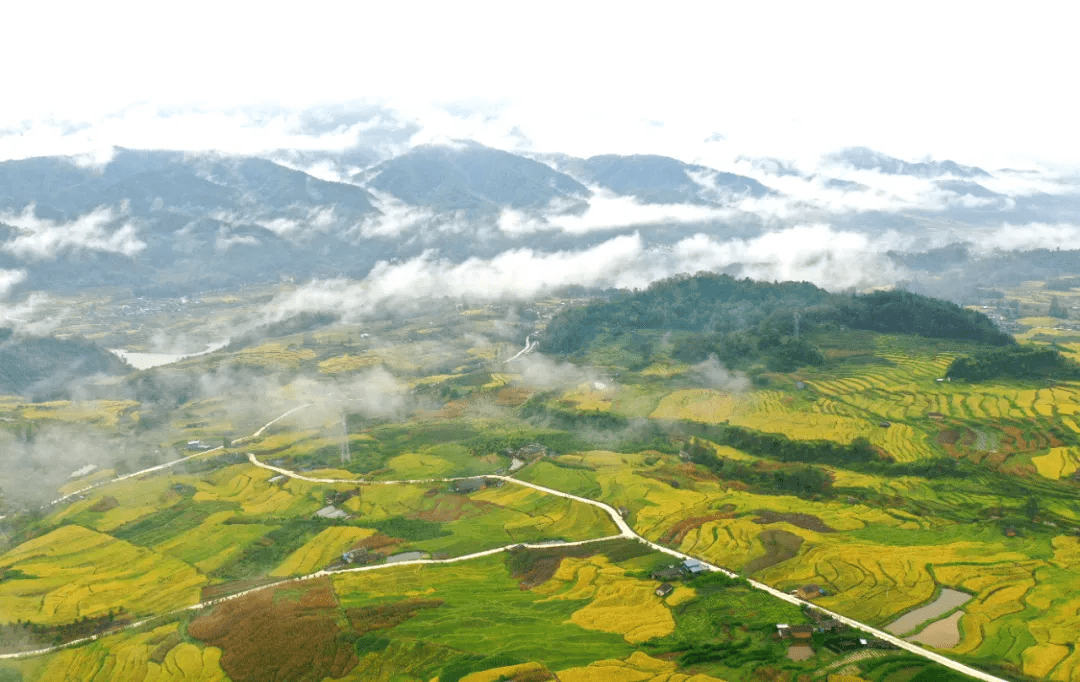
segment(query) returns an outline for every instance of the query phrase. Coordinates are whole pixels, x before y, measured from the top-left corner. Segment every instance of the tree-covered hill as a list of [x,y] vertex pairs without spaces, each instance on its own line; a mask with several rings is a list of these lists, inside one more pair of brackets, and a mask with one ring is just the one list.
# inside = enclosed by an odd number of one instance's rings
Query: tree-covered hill
[[562,312],[551,321],[541,341],[539,351],[558,354],[572,354],[583,350],[600,337],[649,330],[666,330],[690,332],[679,337],[673,354],[680,360],[694,363],[713,353],[730,366],[742,359],[763,358],[773,370],[786,371],[803,364],[820,364],[821,353],[797,333],[796,324],[804,333],[828,325],[855,329],[974,341],[996,346],[1013,345],[1012,337],[996,328],[986,316],[945,301],[903,291],[884,291],[861,295],[832,294],[808,282],[760,282],[707,272],[661,280],[642,291],[618,293],[606,300]]
[[122,375],[132,371],[131,367],[118,357],[98,345],[84,339],[60,339],[52,337],[24,337],[13,334],[11,329],[0,328],[0,393],[48,398],[66,396],[76,380],[97,375]]
[[987,349],[973,354],[955,359],[948,369],[946,376],[955,379],[962,379],[975,382],[998,378],[1075,380],[1080,379],[1080,363],[1064,356],[1056,349],[1051,347],[1025,346]]

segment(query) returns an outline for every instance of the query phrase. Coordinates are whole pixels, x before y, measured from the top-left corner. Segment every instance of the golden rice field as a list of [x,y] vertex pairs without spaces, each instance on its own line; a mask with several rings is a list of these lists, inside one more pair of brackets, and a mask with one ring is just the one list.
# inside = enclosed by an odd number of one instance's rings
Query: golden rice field
[[338,558],[345,551],[354,547],[357,542],[374,534],[375,530],[346,526],[336,526],[325,529],[314,538],[286,558],[284,562],[270,573],[271,576],[280,577],[295,575],[306,575],[322,569]]
[[68,521],[88,511],[97,504],[106,496],[114,498],[119,505],[84,522],[96,531],[109,532],[124,524],[150,514],[179,499],[176,495],[170,493],[169,486],[176,482],[194,482],[194,478],[160,476],[143,480],[133,478],[111,483],[90,493],[87,499],[74,502],[54,515],[55,521]]
[[565,405],[584,412],[601,411],[611,410],[614,391],[609,389],[600,390],[595,388],[590,384],[583,384],[575,389],[564,393],[560,400]]
[[112,400],[68,401],[67,400],[20,405],[23,418],[30,420],[52,420],[83,424],[91,424],[103,427],[116,427],[122,418],[132,416],[140,404],[135,401]]
[[[514,679],[520,675],[525,675],[529,673],[538,674],[547,674],[547,668],[540,664],[533,662],[516,665],[506,666],[469,674],[461,678],[460,682],[502,682],[509,679]],[[542,677],[539,679],[546,679]]]
[[299,491],[311,486],[292,478],[281,486],[268,483],[268,479],[274,476],[273,472],[250,465],[236,465],[217,472],[212,483],[200,478],[195,484],[198,490],[193,499],[200,502],[207,501],[230,502],[240,504],[244,513],[251,515],[301,515],[313,512],[322,506],[317,500],[308,498]]
[[1050,449],[1047,454],[1033,457],[1031,461],[1036,467],[1039,474],[1049,479],[1056,480],[1073,475],[1080,466],[1080,454],[1075,447],[1059,447]]
[[121,606],[131,612],[141,614],[163,613],[198,601],[201,586],[208,580],[188,564],[145,548],[141,548],[80,526],[64,526],[45,535],[33,539],[0,556],[0,567],[16,569],[31,577],[0,583],[0,610],[11,620],[21,619],[44,624],[66,623],[87,616],[99,616]]
[[209,516],[198,526],[156,545],[152,549],[163,554],[177,558],[193,566],[203,573],[209,573],[225,565],[247,545],[271,530],[272,526],[251,523],[225,525],[226,520],[235,516],[234,511],[223,511]]
[[316,354],[313,350],[291,344],[276,342],[270,342],[254,347],[242,349],[231,356],[233,361],[243,366],[258,367],[284,367],[298,369],[302,362],[316,359]]
[[390,459],[387,463],[387,467],[394,470],[396,476],[408,479],[412,479],[441,477],[454,470],[456,465],[445,459],[431,454],[405,453]]
[[654,592],[660,583],[625,577],[625,569],[612,564],[606,557],[600,555],[584,559],[568,558],[563,560],[553,578],[534,590],[537,594],[549,595],[547,599],[590,600],[586,606],[572,614],[571,621],[583,628],[620,634],[631,644],[666,635],[674,631],[675,623],[670,611]]
[[337,374],[357,371],[367,367],[378,365],[382,362],[377,356],[368,354],[356,355],[346,354],[329,358],[318,363],[318,368],[320,372],[327,374]]
[[212,647],[200,648],[188,642],[180,642],[171,647],[159,663],[152,660],[155,652],[171,634],[174,638],[179,627],[174,623],[141,633],[110,636],[90,644],[61,651],[48,657],[42,662],[32,660],[22,663],[22,670],[37,682],[68,682],[76,680],[83,682],[226,682],[228,678],[220,666],[221,650]]
[[558,679],[564,682],[724,682],[716,678],[702,674],[691,675],[675,672],[677,667],[674,662],[653,658],[642,652],[636,652],[624,660],[608,659],[597,661],[587,666],[578,667],[557,671]]

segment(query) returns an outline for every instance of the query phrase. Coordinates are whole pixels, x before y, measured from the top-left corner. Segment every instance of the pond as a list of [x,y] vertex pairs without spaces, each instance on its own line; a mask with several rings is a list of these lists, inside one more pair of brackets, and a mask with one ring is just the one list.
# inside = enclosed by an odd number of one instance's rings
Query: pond
[[204,350],[186,354],[170,353],[157,353],[135,352],[122,349],[108,349],[115,355],[126,361],[136,369],[141,370],[173,363],[188,358],[209,353],[224,347],[228,341],[208,345]]
[[942,649],[952,648],[959,644],[961,637],[958,625],[961,618],[964,614],[963,611],[956,611],[949,617],[932,623],[917,634],[906,638],[906,640]]
[[908,613],[904,615],[886,627],[887,632],[897,635],[902,635],[913,630],[922,623],[939,617],[944,614],[965,603],[972,598],[969,594],[946,588],[941,591],[939,598],[933,602]]

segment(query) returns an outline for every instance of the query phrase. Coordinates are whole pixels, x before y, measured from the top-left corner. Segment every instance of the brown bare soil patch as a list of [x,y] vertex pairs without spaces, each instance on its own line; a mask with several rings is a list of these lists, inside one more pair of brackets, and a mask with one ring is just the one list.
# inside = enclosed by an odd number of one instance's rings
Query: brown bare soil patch
[[517,407],[525,403],[532,396],[532,391],[526,388],[502,388],[496,392],[495,399],[495,404],[500,406]]
[[465,497],[456,495],[448,495],[438,499],[434,508],[417,512],[413,514],[416,518],[428,521],[437,522],[448,522],[457,520],[463,517],[467,511],[466,506],[471,500]]
[[106,512],[119,506],[119,502],[113,496],[104,496],[93,505],[88,508],[88,511],[97,513]]
[[961,432],[955,429],[944,429],[937,434],[937,442],[942,445],[955,445],[961,438]]
[[555,574],[563,558],[569,557],[584,558],[599,554],[606,555],[613,563],[648,554],[651,550],[645,545],[634,540],[618,539],[578,546],[564,547],[524,548],[511,550],[507,559],[507,564],[511,577],[518,579],[521,589],[531,589],[544,583]]
[[375,606],[347,609],[346,614],[352,627],[360,634],[365,634],[376,630],[393,628],[411,618],[414,613],[420,610],[440,607],[445,603],[441,600],[409,599],[405,601]]
[[191,636],[222,650],[221,667],[234,682],[318,682],[327,677],[340,678],[354,668],[358,661],[354,648],[337,623],[338,612],[329,579],[305,584],[306,591],[297,598],[293,588],[268,589],[220,604],[190,623],[187,630]]
[[747,573],[752,573],[793,558],[797,553],[803,541],[801,537],[790,532],[778,529],[767,529],[760,534],[758,538],[766,550],[766,554],[749,561],[744,568]]
[[402,540],[398,538],[393,538],[380,533],[375,534],[361,540],[355,545],[355,549],[363,548],[372,551],[377,551],[388,554],[392,552],[394,547],[401,544]]
[[1013,447],[1017,450],[1024,450],[1028,449],[1027,443],[1023,433],[1020,429],[1014,426],[1002,426],[1001,429],[1013,443]]
[[754,519],[754,523],[764,525],[781,522],[785,522],[800,528],[821,533],[837,532],[813,515],[802,513],[785,513],[768,510],[757,510],[753,513],[758,514],[758,518]]
[[659,542],[663,544],[678,546],[682,541],[687,533],[710,521],[734,518],[733,512],[722,512],[706,516],[691,517],[678,522],[671,527],[660,537]]

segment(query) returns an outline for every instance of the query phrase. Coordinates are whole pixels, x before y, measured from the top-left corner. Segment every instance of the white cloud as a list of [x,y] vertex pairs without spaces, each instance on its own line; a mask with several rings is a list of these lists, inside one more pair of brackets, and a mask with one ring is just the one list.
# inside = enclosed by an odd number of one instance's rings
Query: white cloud
[[3,243],[0,248],[18,257],[33,260],[53,260],[65,252],[80,250],[111,252],[133,257],[147,246],[138,236],[136,226],[131,221],[115,225],[123,216],[124,209],[117,210],[110,207],[101,207],[65,224],[37,217],[34,205],[30,205],[21,214],[0,214],[0,221],[19,230],[15,237]]
[[26,279],[27,273],[25,270],[18,270],[0,269],[0,300],[5,299],[14,287]]
[[1080,226],[1067,223],[1056,224],[1034,223],[1019,225],[1005,223],[998,228],[991,231],[969,235],[969,239],[979,251],[1008,250],[1055,249],[1076,249],[1080,243]]
[[638,234],[616,236],[589,248],[576,251],[541,252],[525,248],[508,250],[489,259],[473,258],[457,263],[441,260],[433,251],[403,262],[378,262],[363,281],[337,280],[317,281],[277,298],[270,307],[278,318],[304,310],[331,310],[360,318],[396,301],[466,296],[472,300],[527,299],[557,287],[572,285],[630,288],[643,288],[653,281],[680,273],[734,268],[742,275],[762,280],[806,280],[830,289],[891,284],[902,274],[882,255],[885,243],[872,242],[865,234],[837,230],[826,225],[808,225],[773,231],[755,238],[722,240],[701,233],[668,246],[647,246]]
[[543,231],[558,231],[578,235],[599,231],[612,230],[636,226],[663,224],[692,224],[708,222],[731,216],[731,211],[708,205],[682,204],[645,204],[630,196],[619,196],[600,188],[589,188],[594,192],[585,211],[579,214],[560,212],[558,205],[539,215],[508,209],[502,211],[498,220],[499,230],[510,235],[520,235]]

